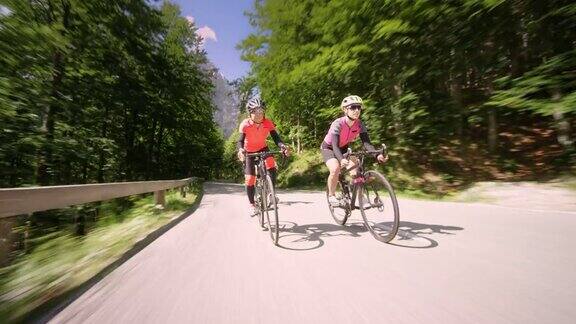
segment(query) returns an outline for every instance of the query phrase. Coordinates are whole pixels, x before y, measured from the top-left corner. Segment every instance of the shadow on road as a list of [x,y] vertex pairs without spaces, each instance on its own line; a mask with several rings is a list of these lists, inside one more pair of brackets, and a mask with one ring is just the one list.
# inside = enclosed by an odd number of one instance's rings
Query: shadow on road
[[[363,220],[356,218],[351,218],[345,226],[338,225],[333,223],[299,224],[293,222],[281,221],[281,229],[279,241],[279,246],[285,249],[291,250],[302,251],[317,249],[321,247],[325,244],[325,240],[332,237],[347,236],[357,237],[364,236],[368,239],[374,239],[364,226]],[[423,248],[436,248],[439,244],[437,240],[440,235],[455,235],[455,232],[463,230],[462,227],[434,224],[428,224],[405,221],[401,221],[397,236],[388,244],[400,247],[425,249]],[[205,195],[215,194],[220,195],[234,194],[237,195],[245,195],[245,189],[243,184],[234,184],[212,183],[208,182],[204,184]],[[308,201],[302,200],[286,201],[280,200],[279,206],[290,206],[300,204],[313,204],[317,201]],[[361,235],[364,233],[368,233],[368,235]]]
[[401,221],[400,224],[398,233],[395,239],[388,243],[391,245],[409,248],[433,248],[438,246],[438,242],[429,236],[444,235],[454,235],[456,234],[450,231],[459,231],[464,229],[462,227],[442,225],[432,224],[424,224],[406,221]]
[[335,224],[323,223],[299,225],[299,224],[292,222],[281,222],[281,231],[279,241],[279,246],[285,249],[300,251],[310,250],[319,248],[325,244],[324,239],[329,237],[342,236],[350,236],[357,237],[366,230],[362,223],[353,223],[349,225],[343,226]]
[[281,205],[285,205],[290,206],[296,204],[312,204],[315,202],[307,201],[282,201],[282,200],[277,204]]
[[[368,232],[361,220],[353,220],[344,226],[334,224],[326,223],[306,224],[302,225],[292,222],[281,222],[281,229],[279,241],[279,246],[285,249],[297,251],[306,251],[320,248],[325,244],[325,240],[334,237],[344,236],[359,237]],[[452,231],[464,230],[462,227],[430,224],[424,224],[412,222],[401,221],[397,237],[387,244],[401,247],[412,248],[433,248],[438,246],[438,242],[429,236],[444,235],[456,235]],[[371,235],[365,235],[366,238],[373,239]]]

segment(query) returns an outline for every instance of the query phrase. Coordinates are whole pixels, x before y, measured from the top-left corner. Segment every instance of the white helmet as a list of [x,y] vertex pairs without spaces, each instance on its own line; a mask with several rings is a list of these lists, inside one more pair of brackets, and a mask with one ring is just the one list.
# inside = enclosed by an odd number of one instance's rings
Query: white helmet
[[353,95],[351,95],[344,98],[341,104],[341,107],[344,108],[349,106],[355,104],[363,106],[363,102],[361,98],[359,96]]
[[256,97],[249,100],[246,104],[246,108],[249,113],[251,113],[257,109],[261,109],[265,111],[266,107],[265,103],[261,99]]

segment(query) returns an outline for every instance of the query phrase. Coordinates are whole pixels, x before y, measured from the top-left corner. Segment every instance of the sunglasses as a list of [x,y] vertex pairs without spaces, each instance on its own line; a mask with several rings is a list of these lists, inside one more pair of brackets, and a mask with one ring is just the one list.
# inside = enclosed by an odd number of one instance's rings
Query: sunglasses
[[358,105],[352,105],[348,107],[347,108],[347,109],[355,111],[353,110],[361,110],[362,108],[362,106]]

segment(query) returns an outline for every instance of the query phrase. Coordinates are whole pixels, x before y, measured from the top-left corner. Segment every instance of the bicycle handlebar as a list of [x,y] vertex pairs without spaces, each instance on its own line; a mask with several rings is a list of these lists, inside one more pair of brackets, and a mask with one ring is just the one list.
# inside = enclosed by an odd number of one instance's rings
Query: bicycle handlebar
[[350,156],[361,156],[378,154],[382,154],[386,153],[387,155],[387,148],[385,144],[382,144],[382,148],[378,150],[368,151],[352,152],[352,148],[348,148],[347,152],[343,154],[344,158],[348,158]]
[[266,151],[262,152],[250,153],[245,153],[245,156],[250,157],[261,157],[269,155],[277,154],[281,154],[284,155],[284,152],[282,151]]

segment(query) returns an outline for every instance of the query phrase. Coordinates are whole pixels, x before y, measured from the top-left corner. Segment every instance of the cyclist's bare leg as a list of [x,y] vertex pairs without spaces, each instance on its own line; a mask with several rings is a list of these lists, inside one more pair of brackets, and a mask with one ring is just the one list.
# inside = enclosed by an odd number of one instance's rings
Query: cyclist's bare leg
[[270,175],[274,186],[276,186],[277,172],[277,166],[274,157],[270,156],[266,158],[265,163],[266,168]]
[[331,196],[335,195],[335,192],[340,172],[340,164],[336,158],[332,158],[325,162],[329,170],[329,175],[327,180],[327,184],[329,195]]
[[245,160],[245,173],[245,184],[247,196],[250,204],[249,208],[249,212],[252,216],[256,213],[257,209],[255,203],[255,185],[256,181],[255,170],[254,159],[249,157]]
[[246,175],[245,176],[245,183],[246,191],[250,205],[254,205],[255,186],[256,178],[254,175],[250,175],[248,174]]

